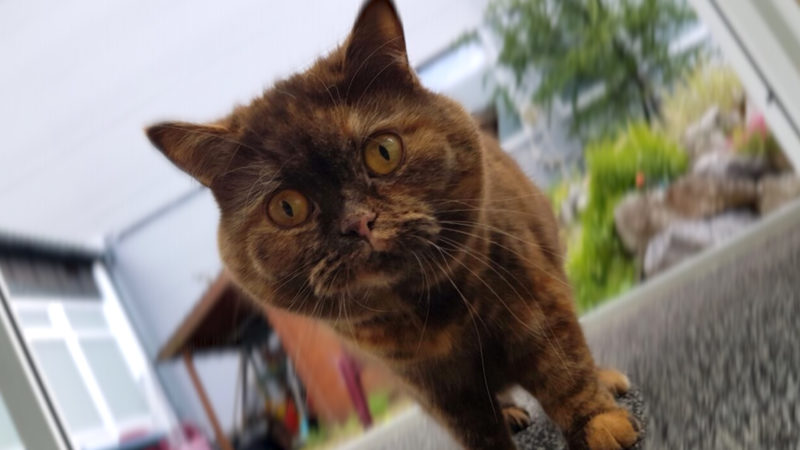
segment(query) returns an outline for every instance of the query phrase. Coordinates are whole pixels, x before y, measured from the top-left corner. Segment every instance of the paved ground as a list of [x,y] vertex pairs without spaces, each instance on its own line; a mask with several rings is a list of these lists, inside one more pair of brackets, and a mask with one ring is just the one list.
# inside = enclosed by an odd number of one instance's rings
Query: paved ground
[[[767,219],[765,223],[725,248],[709,252],[691,263],[681,266],[583,320],[588,339],[599,362],[618,367],[625,371],[637,387],[637,392],[627,400],[637,414],[647,418],[646,435],[641,449],[800,449],[800,203]],[[450,438],[417,410],[411,410],[390,427],[374,430],[349,449],[393,449],[434,450],[457,448]],[[561,449],[563,444],[544,418],[538,417],[533,426],[514,437],[521,449]]]

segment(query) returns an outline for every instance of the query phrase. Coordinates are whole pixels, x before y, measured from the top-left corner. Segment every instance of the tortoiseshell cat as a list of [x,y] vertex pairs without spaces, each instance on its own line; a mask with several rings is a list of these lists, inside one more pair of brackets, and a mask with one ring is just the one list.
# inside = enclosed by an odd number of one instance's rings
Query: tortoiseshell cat
[[548,202],[490,136],[482,135],[472,117],[455,102],[424,89],[408,63],[401,23],[391,0],[371,0],[364,5],[347,42],[307,70],[279,82],[254,101],[214,124],[161,123],[146,130],[151,141],[175,164],[211,189],[221,210],[219,245],[222,259],[238,284],[254,299],[326,321],[347,341],[384,361],[411,389],[425,408],[469,449],[514,449],[514,445],[497,399],[511,386],[519,384],[535,396],[551,419],[561,428],[571,448],[616,449],[634,445],[639,429],[627,411],[616,404],[614,394],[627,390],[629,381],[617,371],[597,369],[584,340],[562,266],[555,221]]

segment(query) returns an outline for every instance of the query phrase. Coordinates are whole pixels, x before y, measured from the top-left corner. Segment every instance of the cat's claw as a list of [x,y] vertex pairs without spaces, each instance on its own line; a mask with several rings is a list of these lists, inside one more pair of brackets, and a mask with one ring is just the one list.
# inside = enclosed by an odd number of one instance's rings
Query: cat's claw
[[506,421],[513,434],[516,433],[528,427],[531,423],[531,419],[529,413],[525,410],[515,405],[503,406],[502,411]]

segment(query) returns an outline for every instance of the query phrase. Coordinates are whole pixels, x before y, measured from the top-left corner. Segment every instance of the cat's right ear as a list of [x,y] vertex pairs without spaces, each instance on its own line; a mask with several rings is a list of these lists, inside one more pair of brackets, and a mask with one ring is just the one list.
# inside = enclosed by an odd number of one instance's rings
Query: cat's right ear
[[363,5],[354,25],[346,45],[345,69],[350,78],[350,88],[348,92],[363,91],[374,85],[388,85],[399,86],[413,84],[416,79],[408,61],[403,27],[395,6],[392,0],[366,0]]
[[230,136],[230,132],[226,127],[215,125],[203,125],[181,122],[164,122],[146,128],[146,133],[151,143],[157,148],[173,163],[179,168],[201,182],[205,186],[210,187],[215,177],[227,167],[238,146]]

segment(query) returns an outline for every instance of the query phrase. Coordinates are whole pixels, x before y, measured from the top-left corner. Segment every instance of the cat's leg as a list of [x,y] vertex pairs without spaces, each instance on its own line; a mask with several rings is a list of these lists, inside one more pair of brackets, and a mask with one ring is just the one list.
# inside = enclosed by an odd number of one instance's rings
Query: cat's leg
[[627,378],[617,371],[597,368],[585,343],[581,329],[575,317],[563,315],[550,322],[546,339],[537,340],[533,347],[537,349],[527,362],[522,363],[522,378],[519,383],[536,397],[546,413],[561,429],[571,449],[612,450],[629,448],[638,441],[639,425],[629,412],[617,404],[614,395],[626,391],[629,384]]
[[490,395],[481,381],[470,385],[441,379],[439,386],[426,385],[421,393],[420,398],[423,407],[444,426],[454,438],[468,450],[515,450],[508,427],[505,422],[500,402],[494,395]]

